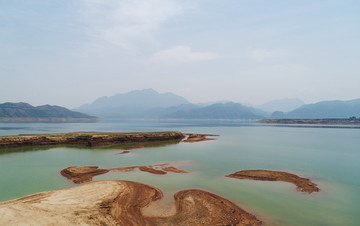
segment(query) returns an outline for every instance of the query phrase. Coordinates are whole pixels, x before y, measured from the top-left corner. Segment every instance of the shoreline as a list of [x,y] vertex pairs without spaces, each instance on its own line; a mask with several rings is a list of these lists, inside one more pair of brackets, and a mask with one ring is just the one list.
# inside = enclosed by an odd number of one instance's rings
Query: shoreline
[[307,124],[314,125],[312,124],[321,125],[360,125],[360,120],[342,119],[262,119],[264,120],[260,120],[256,121],[256,123],[273,124],[293,124],[298,125]]
[[247,212],[232,202],[215,194],[205,191],[197,189],[189,189],[180,191],[174,194],[175,206],[175,213],[168,216],[163,216],[163,210],[154,210],[143,215],[142,210],[163,197],[163,193],[160,189],[144,184],[136,182],[113,180],[111,181],[97,181],[88,183],[74,187],[53,191],[41,192],[5,202],[0,202],[0,211],[3,215],[0,219],[0,224],[7,225],[25,224],[32,225],[47,225],[51,224],[62,225],[71,225],[75,224],[80,225],[199,225],[203,224],[210,225],[261,225],[262,221],[256,218],[256,216]]
[[6,148],[21,147],[30,146],[53,145],[80,145],[88,147],[97,146],[102,146],[118,144],[131,143],[149,142],[156,141],[164,141],[177,140],[180,142],[186,136],[180,132],[152,132],[130,133],[120,133],[112,132],[108,133],[104,132],[75,132],[73,133],[45,134],[25,134],[13,136],[0,136],[0,148]]
[[224,176],[226,177],[238,179],[256,180],[265,181],[278,181],[291,183],[295,185],[297,191],[310,193],[315,192],[319,192],[320,190],[315,183],[306,178],[301,177],[290,173],[281,171],[265,170],[243,170]]
[[[117,168],[105,169],[101,169],[97,166],[70,167],[68,167],[60,171],[60,174],[70,180],[74,183],[78,184],[86,182],[92,181],[93,177],[110,172],[132,172],[137,170],[154,174],[160,175],[164,175],[170,173],[177,173],[179,174],[190,173],[190,172],[178,168],[173,165],[175,164],[166,163],[161,164],[147,165],[135,166],[121,167]],[[180,165],[182,164],[177,164]]]

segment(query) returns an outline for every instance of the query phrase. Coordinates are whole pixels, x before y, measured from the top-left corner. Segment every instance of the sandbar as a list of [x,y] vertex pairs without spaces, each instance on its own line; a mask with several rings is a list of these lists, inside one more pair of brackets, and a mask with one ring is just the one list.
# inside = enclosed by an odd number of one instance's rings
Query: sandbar
[[263,223],[253,215],[247,212],[228,200],[214,194],[205,191],[194,189],[180,191],[174,195],[176,211],[174,215],[162,217],[155,212],[150,215],[144,216],[141,210],[157,200],[163,197],[162,191],[154,187],[140,183],[127,181],[116,181],[95,181],[71,188],[53,191],[42,192],[16,199],[0,203],[0,225],[125,225],[129,226],[156,225],[259,225]]
[[236,172],[232,174],[226,175],[226,177],[236,178],[239,179],[258,180],[265,181],[280,181],[292,183],[296,185],[296,190],[302,192],[312,193],[313,192],[317,192],[320,190],[315,183],[306,178],[300,177],[294,174],[289,173],[280,171],[264,170],[242,170]]
[[138,132],[134,133],[98,132],[75,132],[73,133],[45,134],[26,134],[14,136],[0,136],[0,148],[7,148],[28,146],[49,145],[79,145],[88,147],[97,146],[101,146],[121,144],[132,143],[148,142],[161,141],[171,141],[180,142],[186,136],[180,132]]
[[207,136],[217,136],[219,135],[209,134],[184,134],[187,135],[186,139],[185,139],[181,142],[186,142],[191,143],[210,140],[216,140],[212,138],[208,138]]
[[168,172],[175,173],[190,173],[187,171],[183,170],[171,165],[170,163],[164,163],[162,164],[147,165],[139,166],[135,166],[125,167],[106,169],[101,169],[97,166],[92,166],[72,167],[68,167],[60,171],[60,174],[70,180],[77,184],[86,182],[91,181],[94,176],[104,174],[110,172],[110,171],[115,172],[129,172],[133,171],[138,170],[154,174],[163,175],[167,174]]

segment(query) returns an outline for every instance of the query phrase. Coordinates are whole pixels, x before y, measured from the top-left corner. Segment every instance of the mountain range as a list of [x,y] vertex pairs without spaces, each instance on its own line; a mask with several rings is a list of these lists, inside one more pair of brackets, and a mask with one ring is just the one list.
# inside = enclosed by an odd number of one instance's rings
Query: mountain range
[[292,111],[286,113],[279,111],[273,112],[270,118],[274,118],[277,119],[281,118],[296,119],[318,119],[341,118],[360,117],[360,99],[353,99],[355,100],[343,101],[339,100],[329,101],[323,101],[312,104],[306,104],[299,107]]
[[117,94],[110,97],[102,97],[89,104],[83,105],[73,110],[97,116],[102,118],[121,119],[143,118],[162,119],[241,119],[250,120],[268,118],[272,118],[276,119],[281,118],[307,118],[311,119],[318,118],[343,118],[356,117],[360,116],[360,99],[345,101],[326,101],[310,104],[304,104],[304,102],[298,99],[282,99],[273,101],[253,107],[233,102],[224,102],[203,104],[197,104],[191,103],[182,97],[171,93],[159,93],[151,89],[137,90],[122,94]]
[[276,111],[289,112],[305,104],[303,101],[295,98],[284,98],[286,99],[281,99],[275,100],[265,103],[264,104],[255,106],[255,108],[257,108],[267,112],[274,112]]
[[83,113],[72,111],[66,108],[58,106],[52,105],[44,105],[35,107],[27,103],[6,103],[0,104],[0,122],[62,122],[91,122],[99,120],[97,117],[87,115]]
[[0,104],[0,121],[56,121],[60,122],[77,121],[95,121],[99,118],[110,119],[238,119],[245,120],[268,119],[318,119],[341,118],[360,117],[360,99],[345,101],[323,101],[311,104],[303,104],[302,100],[294,99],[285,99],[273,101],[254,107],[238,103],[230,102],[207,103],[196,104],[192,103],[180,96],[170,93],[159,93],[151,89],[144,90],[135,90],[127,93],[119,94],[109,97],[102,97],[89,104],[82,105],[72,111],[63,107],[58,106],[46,105],[34,107],[26,103],[8,103]]
[[237,103],[230,102],[226,103],[206,104],[195,104],[191,103],[182,97],[171,93],[166,93],[162,94],[150,89],[144,90],[137,90],[122,94],[118,94],[110,97],[102,97],[94,101],[93,103],[84,105],[74,109],[74,110],[98,116],[103,118],[120,119],[143,118],[188,119],[261,119],[270,114],[260,110]]
[[171,93],[160,94],[152,89],[146,89],[144,90],[137,90],[122,94],[117,94],[110,97],[103,97],[96,99],[92,104],[86,104],[74,109],[74,110],[98,116],[104,118],[157,118],[163,114],[170,113],[177,110],[170,108],[175,106],[181,109],[187,109],[192,108],[192,104],[182,97]]

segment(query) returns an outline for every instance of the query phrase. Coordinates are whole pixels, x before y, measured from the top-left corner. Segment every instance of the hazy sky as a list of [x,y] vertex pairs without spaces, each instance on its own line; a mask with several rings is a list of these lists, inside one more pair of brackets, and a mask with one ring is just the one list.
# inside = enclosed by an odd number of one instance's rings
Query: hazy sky
[[101,96],[108,96],[137,89],[153,88],[159,92],[172,92],[182,96],[193,102],[204,102],[222,100],[231,100],[237,102],[257,104],[280,98],[299,98],[308,103],[329,99],[351,99],[360,98],[360,1],[354,0],[170,0],[0,0],[0,102],[28,102],[33,105],[54,104],[72,108],[92,101]]

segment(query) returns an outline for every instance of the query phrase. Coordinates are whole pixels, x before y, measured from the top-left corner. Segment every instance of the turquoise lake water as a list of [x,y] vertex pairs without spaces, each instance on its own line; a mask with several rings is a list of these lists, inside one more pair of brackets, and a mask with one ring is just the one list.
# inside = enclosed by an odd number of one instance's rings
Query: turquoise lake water
[[[137,131],[174,131],[217,134],[216,140],[196,143],[181,143],[177,144],[159,143],[152,147],[132,150],[130,154],[118,155],[121,150],[114,148],[41,147],[9,149],[0,149],[0,202],[38,192],[77,186],[59,174],[61,169],[71,166],[99,166],[103,168],[113,168],[140,165],[146,165],[180,161],[186,164],[182,169],[195,172],[190,174],[178,174],[156,175],[143,172],[133,172],[125,173],[113,172],[95,177],[94,180],[116,179],[138,181],[161,188],[165,193],[165,202],[171,202],[172,193],[189,188],[200,188],[223,196],[235,202],[264,221],[268,225],[360,225],[360,129],[350,128],[324,128],[268,126],[237,122],[179,122],[133,121],[132,122],[94,123],[71,123],[67,124],[45,123],[0,123],[0,135],[5,135],[86,131],[122,132]],[[243,180],[228,178],[222,176],[244,169],[266,169],[288,171],[310,179],[319,185],[321,192],[310,194],[297,192],[292,184],[280,182],[270,182]]]

